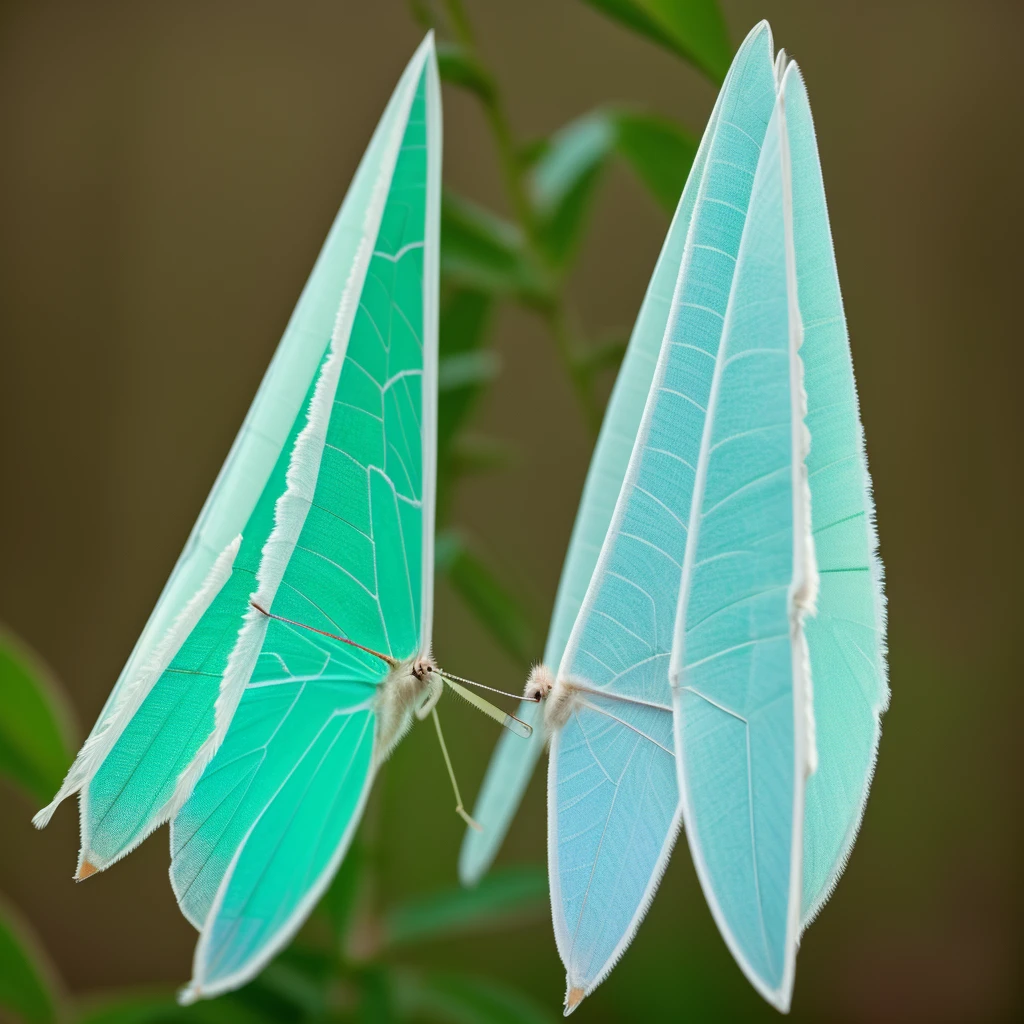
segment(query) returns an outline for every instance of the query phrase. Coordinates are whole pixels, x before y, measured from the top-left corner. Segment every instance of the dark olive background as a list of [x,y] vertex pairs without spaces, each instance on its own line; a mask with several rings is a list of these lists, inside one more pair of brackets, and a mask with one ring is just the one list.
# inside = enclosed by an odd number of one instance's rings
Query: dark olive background
[[[226,453],[379,113],[420,34],[401,2],[27,2],[0,6],[0,307],[3,367],[0,373],[0,616],[43,652],[64,682],[85,732],[132,647]],[[725,1],[734,43],[762,16],[803,67],[814,106],[875,484],[890,611],[892,701],[864,828],[843,881],[801,948],[793,1016],[801,1020],[1006,1020],[1020,1011],[1021,621],[1020,469],[1022,160],[1021,4],[1013,2]],[[73,991],[185,980],[194,938],[169,893],[163,832],[108,873],[75,887],[76,812],[66,805],[45,834],[29,827],[30,804],[6,787],[0,790],[0,886],[35,924]],[[544,330],[525,312],[504,310],[496,336],[506,370],[478,413],[478,428],[518,444],[522,457],[512,469],[462,485],[456,515],[546,622],[591,445]],[[694,70],[572,0],[477,0],[468,4],[522,134],[544,133],[602,100],[635,100],[701,131],[715,92]],[[706,911],[682,840],[649,916],[619,967],[580,1012],[580,1020],[771,1019],[731,961]],[[434,738],[416,729],[392,760],[382,789],[389,900],[452,883],[460,834]],[[667,223],[663,213],[623,169],[606,182],[573,289],[583,319],[595,331],[631,325]],[[511,932],[433,946],[415,957],[515,980],[557,1011],[563,978],[547,920]],[[492,144],[473,101],[446,88],[445,180],[479,200],[502,206]],[[435,649],[451,669],[518,689],[521,672],[498,652],[456,598],[439,588]],[[490,724],[453,707],[446,726],[465,789],[475,791],[494,737]],[[544,860],[543,786],[538,776],[502,857],[506,863]]]

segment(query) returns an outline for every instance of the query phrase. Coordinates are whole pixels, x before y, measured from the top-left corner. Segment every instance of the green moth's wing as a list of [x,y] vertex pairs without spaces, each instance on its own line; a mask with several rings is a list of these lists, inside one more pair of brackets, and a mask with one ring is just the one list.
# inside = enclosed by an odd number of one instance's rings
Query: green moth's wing
[[812,496],[812,524],[820,578],[816,615],[805,623],[813,681],[818,767],[807,786],[805,812],[802,916],[806,925],[831,893],[848,857],[862,817],[879,744],[880,716],[888,702],[885,644],[885,611],[872,498],[849,344],[812,118],[804,84],[796,64],[789,64],[782,85],[792,162],[794,229],[800,308],[804,324],[803,364],[811,447],[807,462]]
[[82,847],[79,863],[80,877],[105,867],[129,851],[170,815],[182,798],[179,778],[215,729],[214,703],[253,590],[262,550],[274,525],[274,505],[283,491],[290,452],[306,420],[306,411],[334,326],[342,293],[363,240],[366,211],[383,170],[387,144],[402,109],[401,89],[393,97],[375,133],[240,432],[167,585],[112,694],[53,802],[35,817],[42,828],[63,798],[80,791]]
[[339,866],[356,826],[376,767],[386,754],[375,708],[375,692],[387,666],[370,654],[311,631],[324,630],[403,660],[429,651],[433,579],[440,146],[440,97],[432,38],[427,37],[399,86],[400,105],[366,214],[365,234],[339,307],[330,348],[323,360],[303,428],[291,452],[286,481],[256,575],[255,605],[303,625],[293,625],[250,608],[222,679],[215,731],[186,773],[198,779],[172,822],[172,884],[184,913],[201,931],[186,1001],[227,991],[248,981],[293,936]]
[[[630,338],[629,344],[614,386],[591,461],[561,575],[544,655],[546,665],[557,667],[581,607],[610,524],[644,410],[670,312],[671,303],[698,194],[712,142],[719,127],[722,89],[711,115],[657,261]],[[490,763],[473,814],[483,832],[467,828],[460,853],[459,872],[463,884],[474,885],[490,866],[503,841],[546,740],[538,704],[523,701],[516,715],[533,725],[533,735],[526,743],[511,734],[502,734]]]

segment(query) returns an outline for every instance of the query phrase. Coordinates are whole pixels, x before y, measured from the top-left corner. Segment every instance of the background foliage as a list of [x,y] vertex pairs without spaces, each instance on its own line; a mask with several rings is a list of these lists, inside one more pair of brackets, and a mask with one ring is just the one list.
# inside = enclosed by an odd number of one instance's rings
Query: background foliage
[[[864,833],[838,894],[805,941],[794,1012],[797,1019],[1013,1020],[1019,944],[1020,656],[1012,640],[1019,617],[1019,485],[1003,467],[1016,463],[1016,250],[1006,244],[1024,224],[1005,124],[1020,122],[1024,99],[1008,48],[1022,26],[1004,4],[818,4],[805,0],[724,3],[693,0],[434,1],[391,5],[230,3],[162,18],[120,1],[9,3],[0,8],[0,130],[12,142],[4,169],[3,358],[3,615],[59,666],[85,721],[95,714],[148,610],[248,403],[343,188],[337,168],[353,165],[420,28],[437,28],[447,119],[442,268],[438,644],[443,664],[514,689],[539,653],[560,560],[608,388],[733,42],[762,16],[803,66],[814,98],[874,473],[891,602],[894,699]],[[412,733],[381,779],[358,841],[324,902],[293,946],[244,991],[181,1011],[169,982],[185,980],[190,935],[172,907],[159,839],[79,889],[69,886],[76,842],[71,808],[42,837],[27,828],[28,815],[55,790],[78,740],[59,685],[22,640],[0,636],[0,892],[0,1015],[33,1024],[300,1023],[329,1020],[545,1021],[557,1016],[563,984],[546,909],[542,784],[535,784],[509,842],[503,866],[473,893],[453,888],[459,834],[433,739]],[[771,1019],[732,964],[709,919],[682,845],[632,951],[581,1012],[593,1019]],[[494,734],[453,707],[454,754],[466,792],[484,767]],[[332,78],[361,52],[356,88]]]

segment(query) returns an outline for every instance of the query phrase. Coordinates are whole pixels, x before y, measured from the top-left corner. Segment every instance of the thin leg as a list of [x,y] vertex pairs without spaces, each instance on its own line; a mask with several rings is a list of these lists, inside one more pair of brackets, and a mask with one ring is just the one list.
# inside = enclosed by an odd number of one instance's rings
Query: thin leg
[[457,805],[455,810],[467,824],[478,831],[483,832],[482,827],[465,811],[449,754],[445,742],[436,708],[431,711],[438,738],[454,793]]

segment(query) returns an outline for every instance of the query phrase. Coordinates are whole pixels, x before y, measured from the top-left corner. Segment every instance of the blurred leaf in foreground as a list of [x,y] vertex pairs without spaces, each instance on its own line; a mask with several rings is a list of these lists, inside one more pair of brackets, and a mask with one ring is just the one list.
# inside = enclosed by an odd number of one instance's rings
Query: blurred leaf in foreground
[[55,976],[40,946],[12,908],[0,900],[0,1019],[8,1012],[27,1024],[51,1024],[58,1016],[57,1000],[52,980]]
[[414,1018],[443,1022],[447,1024],[552,1024],[557,1018],[547,1010],[520,992],[488,978],[442,973],[432,973],[420,977],[403,979],[399,991],[402,1008]]
[[538,212],[544,248],[556,266],[563,266],[576,254],[600,175],[612,156],[617,154],[627,161],[658,202],[670,213],[674,210],[697,149],[696,141],[671,120],[623,108],[603,108],[591,112],[566,125],[551,140],[545,152],[535,165],[530,179],[532,199]]
[[503,927],[515,922],[543,914],[548,906],[548,891],[546,871],[539,867],[524,867],[493,872],[472,889],[457,888],[423,897],[391,910],[385,918],[385,943],[390,946],[412,943],[439,937]]
[[721,83],[730,64],[732,51],[725,22],[716,0],[584,0],[591,6],[673,51],[705,72],[717,83]]
[[543,301],[546,293],[543,283],[529,259],[522,233],[518,227],[486,209],[450,192],[443,195],[441,219],[441,267],[449,281],[494,294],[513,294],[526,303]]
[[34,652],[7,630],[0,626],[0,773],[10,778],[33,798],[45,804],[60,786],[72,758],[70,715],[62,694],[52,675]]

